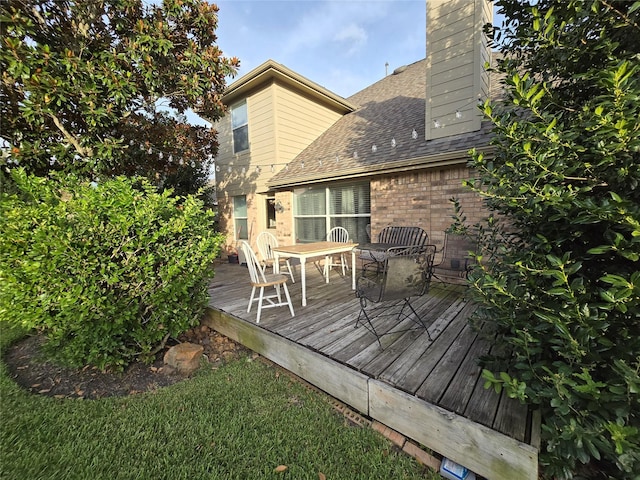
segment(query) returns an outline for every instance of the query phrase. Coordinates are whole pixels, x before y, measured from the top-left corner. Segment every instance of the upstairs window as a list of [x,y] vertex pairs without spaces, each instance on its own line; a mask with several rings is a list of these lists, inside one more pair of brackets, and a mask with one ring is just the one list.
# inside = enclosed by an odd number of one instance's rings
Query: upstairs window
[[249,150],[248,123],[248,117],[246,100],[232,107],[231,112],[233,136],[233,150],[234,154]]

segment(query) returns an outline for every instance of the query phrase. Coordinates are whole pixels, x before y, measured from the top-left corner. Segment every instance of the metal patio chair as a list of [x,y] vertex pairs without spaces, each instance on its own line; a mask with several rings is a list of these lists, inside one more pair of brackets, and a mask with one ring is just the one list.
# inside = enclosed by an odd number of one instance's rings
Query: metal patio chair
[[[274,273],[276,272],[275,257],[273,249],[278,247],[278,239],[271,233],[263,230],[257,237],[256,241],[258,250],[261,257],[263,270],[270,266],[272,267]],[[291,278],[292,282],[295,283],[295,280],[289,259],[280,256],[280,266],[286,266],[287,271],[282,273],[288,274]]]
[[466,235],[450,232],[445,232],[444,242],[440,254],[440,258],[438,262],[434,264],[434,278],[444,283],[450,283],[445,280],[446,277],[453,278],[466,279],[475,262],[471,254],[477,250],[477,242],[472,238]]
[[[247,310],[249,312],[254,301],[258,302],[258,307],[256,323],[260,322],[262,309],[288,305],[292,317],[295,316],[287,285],[288,277],[283,274],[266,274],[260,264],[255,253],[249,244],[243,240],[241,247],[245,256],[250,276],[252,289]],[[269,295],[265,295],[265,288],[275,287],[275,293]],[[283,301],[281,294],[281,286],[287,301]],[[255,298],[257,289],[259,289],[259,293],[257,298]],[[263,304],[266,299],[267,304]]]
[[435,245],[409,246],[387,248],[383,260],[371,262],[365,265],[356,283],[356,297],[359,298],[361,309],[355,327],[361,324],[374,334],[381,348],[380,337],[390,333],[398,333],[416,329],[394,330],[382,333],[375,328],[373,321],[384,317],[397,316],[398,322],[405,319],[411,319],[420,328],[424,328],[430,340],[431,338],[426,325],[417,313],[411,303],[413,297],[424,295],[428,292],[433,271],[433,261],[436,249]]
[[[417,247],[422,247],[428,244],[428,234],[421,227],[411,226],[387,226],[380,231],[377,237],[376,244],[385,248],[406,246]],[[355,248],[360,260],[365,263],[370,262],[383,262],[385,253],[378,248],[374,249],[368,249],[366,244]]]

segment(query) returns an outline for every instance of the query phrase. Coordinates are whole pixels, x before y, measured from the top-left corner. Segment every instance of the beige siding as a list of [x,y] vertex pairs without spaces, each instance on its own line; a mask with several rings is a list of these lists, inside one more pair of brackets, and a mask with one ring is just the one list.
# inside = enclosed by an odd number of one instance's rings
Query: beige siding
[[266,182],[271,175],[269,165],[275,163],[276,139],[276,129],[274,112],[275,106],[275,97],[273,84],[270,87],[259,92],[247,99],[250,105],[249,116],[249,133],[251,145],[251,152],[250,165],[244,178],[256,186],[252,189],[257,192],[264,192],[266,188]]
[[291,160],[342,116],[338,113],[321,105],[309,98],[298,94],[290,88],[283,85],[277,87],[277,124],[279,156],[287,161]]
[[427,80],[426,94],[427,98],[425,134],[427,139],[432,139],[479,130],[482,118],[476,107],[478,98],[485,99],[488,93],[488,76],[483,66],[490,54],[486,37],[482,32],[482,25],[492,20],[492,11],[488,0],[427,0]]

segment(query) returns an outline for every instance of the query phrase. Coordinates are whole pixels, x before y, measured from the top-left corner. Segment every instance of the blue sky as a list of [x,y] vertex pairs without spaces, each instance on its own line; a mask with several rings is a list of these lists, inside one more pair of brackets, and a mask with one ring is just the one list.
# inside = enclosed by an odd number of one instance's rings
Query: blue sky
[[240,58],[241,66],[237,76],[229,81],[230,84],[270,58],[341,96],[347,97],[378,81],[397,67],[418,61],[426,57],[426,0],[211,0],[219,6],[218,45],[226,56]]
[[417,61],[425,57],[425,39],[426,7],[425,0],[338,0],[332,1],[302,0],[218,0],[219,11],[218,44],[226,55],[239,57],[241,61],[241,76],[270,58],[340,95],[346,98],[385,76],[385,63],[389,62],[389,72],[399,66]]

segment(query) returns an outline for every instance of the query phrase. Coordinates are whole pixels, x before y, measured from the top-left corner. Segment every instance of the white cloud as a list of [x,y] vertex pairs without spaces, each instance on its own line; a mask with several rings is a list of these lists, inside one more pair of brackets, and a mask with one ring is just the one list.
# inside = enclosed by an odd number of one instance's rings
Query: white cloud
[[384,18],[389,5],[388,1],[371,2],[349,1],[324,1],[308,3],[309,7],[292,30],[289,31],[284,40],[284,52],[286,56],[292,55],[311,48],[329,48],[328,42],[332,39],[341,43],[347,41],[356,43],[346,50],[337,50],[343,54],[350,55],[354,50],[365,47],[369,38],[368,30],[375,28],[375,23]]
[[334,40],[347,46],[346,55],[349,56],[361,49],[367,42],[368,36],[365,30],[361,27],[355,24],[351,24],[335,34]]

